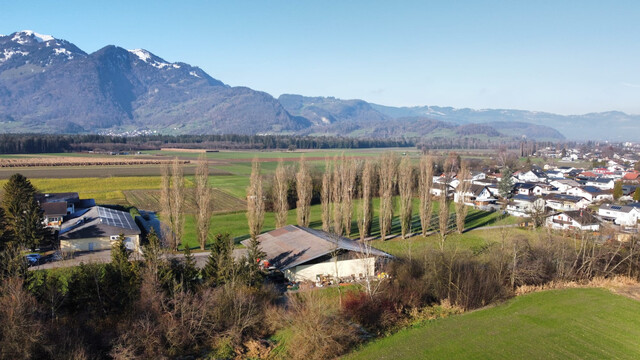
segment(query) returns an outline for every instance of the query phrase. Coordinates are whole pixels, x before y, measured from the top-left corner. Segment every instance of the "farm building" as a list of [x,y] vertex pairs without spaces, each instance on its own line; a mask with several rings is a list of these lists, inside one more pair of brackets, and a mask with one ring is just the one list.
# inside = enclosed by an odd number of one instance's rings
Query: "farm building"
[[[262,234],[258,238],[261,248],[266,254],[265,259],[270,265],[281,271],[289,281],[316,281],[319,277],[328,276],[344,279],[361,278],[367,276],[374,276],[380,265],[385,261],[392,258],[391,255],[371,247],[365,248],[362,244],[347,238],[333,235],[323,231],[297,226],[290,225]],[[243,240],[243,244],[248,245],[250,240]]]
[[129,213],[99,206],[94,207],[74,213],[71,218],[62,224],[59,234],[60,247],[62,251],[85,251],[104,250],[111,249],[112,245],[118,238],[120,234],[124,234],[125,238],[125,246],[130,250],[140,250],[140,237],[141,231]]

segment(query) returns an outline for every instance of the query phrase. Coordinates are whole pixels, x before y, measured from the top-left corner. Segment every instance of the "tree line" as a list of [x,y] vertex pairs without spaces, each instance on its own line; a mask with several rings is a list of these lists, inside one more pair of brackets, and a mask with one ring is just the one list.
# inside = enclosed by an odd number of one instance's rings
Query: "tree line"
[[397,147],[415,147],[415,141],[410,139],[383,139],[349,138],[345,137],[278,135],[184,135],[144,135],[132,137],[87,134],[69,135],[23,134],[0,134],[0,154],[41,153],[102,150],[100,151],[123,151],[159,149],[165,147],[203,148],[208,149],[253,149],[257,150],[296,149],[333,149]]

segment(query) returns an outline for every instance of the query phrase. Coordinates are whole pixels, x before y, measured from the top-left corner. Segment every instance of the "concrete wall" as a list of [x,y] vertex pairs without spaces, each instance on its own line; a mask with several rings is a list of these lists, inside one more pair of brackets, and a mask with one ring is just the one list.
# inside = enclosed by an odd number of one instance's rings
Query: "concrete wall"
[[[110,237],[101,237],[97,238],[89,238],[69,240],[60,240],[60,247],[63,252],[84,251],[88,251],[92,250],[96,251],[101,250],[110,250],[115,240],[110,240]],[[140,242],[139,235],[129,235],[125,237],[133,244],[133,250],[140,250]],[[94,246],[91,248],[91,243]]]
[[[288,280],[297,282],[302,281],[316,281],[316,275],[329,275],[335,277],[336,275],[336,265],[332,258],[332,260],[320,263],[309,265],[300,265],[284,271],[284,275]],[[365,276],[375,276],[375,258],[371,257],[372,258],[360,259],[338,260],[338,267],[337,276],[341,278],[348,277],[352,275],[359,277],[361,274]]]

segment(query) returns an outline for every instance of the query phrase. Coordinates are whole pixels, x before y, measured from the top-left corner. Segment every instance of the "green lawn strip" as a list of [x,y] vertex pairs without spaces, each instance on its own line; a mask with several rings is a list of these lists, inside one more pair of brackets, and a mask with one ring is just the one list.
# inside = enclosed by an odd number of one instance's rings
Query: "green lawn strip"
[[425,323],[367,344],[345,358],[350,359],[568,359],[602,359],[606,358],[635,359],[640,358],[640,302],[617,295],[603,289],[566,289],[540,292],[521,296],[495,307]]

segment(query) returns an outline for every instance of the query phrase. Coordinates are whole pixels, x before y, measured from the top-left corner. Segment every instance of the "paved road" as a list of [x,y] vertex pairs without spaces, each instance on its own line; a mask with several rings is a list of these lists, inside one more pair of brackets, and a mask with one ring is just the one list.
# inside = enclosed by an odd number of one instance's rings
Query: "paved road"
[[[111,261],[111,250],[105,250],[101,251],[98,251],[82,253],[78,253],[72,258],[53,262],[49,262],[36,266],[30,267],[29,270],[34,270],[51,269],[75,266],[77,266],[81,263],[89,264],[90,263],[107,263]],[[192,253],[196,261],[196,266],[199,268],[203,268],[206,264],[210,253],[208,250],[204,252],[196,252]],[[233,254],[234,258],[238,259],[246,255],[246,249],[234,249]],[[179,259],[183,258],[183,254],[166,254],[165,257]],[[142,256],[134,252],[129,259],[142,260]]]

